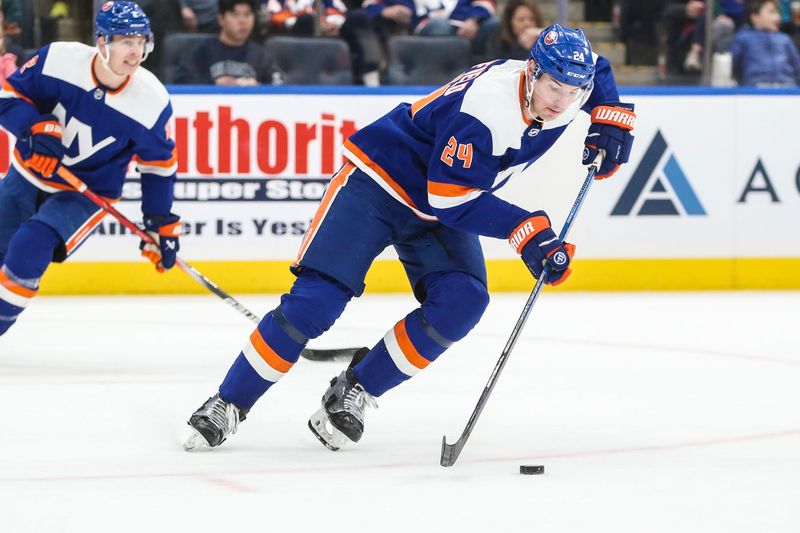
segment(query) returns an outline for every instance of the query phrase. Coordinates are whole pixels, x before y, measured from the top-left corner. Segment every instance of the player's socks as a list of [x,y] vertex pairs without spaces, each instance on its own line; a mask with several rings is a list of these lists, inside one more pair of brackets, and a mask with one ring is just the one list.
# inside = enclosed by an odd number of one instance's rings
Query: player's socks
[[38,292],[38,279],[32,280],[28,280],[17,277],[12,271],[5,266],[0,269],[0,335],[4,334],[15,322],[18,316],[25,308],[29,302]]
[[436,331],[426,320],[422,310],[418,308],[396,324],[383,338],[361,361],[354,365],[353,371],[356,378],[371,395],[378,396],[408,379],[426,367],[447,349],[453,343]]
[[219,389],[221,397],[242,409],[249,410],[266,391],[286,374],[297,361],[305,343],[298,342],[299,338],[290,331],[279,307],[264,317],[257,327],[252,333],[230,369]]

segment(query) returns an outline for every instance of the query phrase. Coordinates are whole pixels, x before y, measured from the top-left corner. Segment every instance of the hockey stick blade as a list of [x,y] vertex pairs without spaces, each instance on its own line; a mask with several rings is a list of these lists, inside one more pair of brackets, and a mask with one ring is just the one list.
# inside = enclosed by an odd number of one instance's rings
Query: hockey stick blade
[[308,360],[322,362],[328,361],[343,362],[349,363],[359,348],[324,349],[319,349],[307,348],[302,351],[301,356]]
[[450,467],[454,465],[460,454],[465,444],[465,440],[461,438],[453,444],[448,444],[446,440],[446,436],[443,436],[442,441],[442,447],[440,461],[440,465],[443,467]]

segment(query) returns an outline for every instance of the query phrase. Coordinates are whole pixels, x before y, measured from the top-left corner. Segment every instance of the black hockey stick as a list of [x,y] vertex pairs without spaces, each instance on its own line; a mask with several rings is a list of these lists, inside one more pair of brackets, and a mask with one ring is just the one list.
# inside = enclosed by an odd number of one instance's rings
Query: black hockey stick
[[[75,189],[115,218],[133,233],[149,244],[157,244],[154,239],[146,232],[111,205],[107,200],[90,190],[86,184],[62,164],[57,171],[58,175]],[[180,257],[176,257],[176,264],[193,279],[244,315],[257,325],[262,318],[252,312],[232,296],[223,290],[215,283],[192,266],[183,261]],[[301,354],[304,358],[315,361],[350,361],[355,353],[360,348],[346,348],[342,349],[305,349]]]
[[[443,435],[440,462],[440,466],[449,467],[454,465],[467,441],[513,349],[539,295],[550,270],[549,264],[545,264],[543,271],[536,283],[511,334],[466,426],[458,440],[453,444],[448,444],[445,436]],[[569,213],[559,236],[563,242],[566,238],[569,230],[589,190],[601,161],[601,157],[599,154],[588,170],[587,176]]]

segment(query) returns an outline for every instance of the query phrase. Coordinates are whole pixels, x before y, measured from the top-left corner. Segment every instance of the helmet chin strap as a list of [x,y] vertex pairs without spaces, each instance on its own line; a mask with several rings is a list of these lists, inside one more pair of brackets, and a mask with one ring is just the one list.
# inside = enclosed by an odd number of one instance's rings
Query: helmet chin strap
[[[99,45],[97,46],[98,50],[102,63],[105,68],[116,76],[125,77],[128,75],[126,74],[117,72],[111,67],[110,60],[110,47],[111,43],[104,38],[104,45],[105,53],[101,52]],[[147,57],[150,51],[145,46],[145,51],[141,60],[140,63],[144,61]]]
[[99,45],[98,48],[99,56],[100,56],[103,67],[115,75],[123,77],[126,74],[119,73],[114,70],[111,66],[110,61],[110,49],[109,47],[110,43],[104,40],[104,47],[105,53],[101,51]]
[[526,85],[524,98],[526,107],[536,123],[542,124],[545,120],[535,114],[532,108],[534,87],[537,79],[538,67],[534,67],[533,72],[526,68],[526,78],[528,82]]

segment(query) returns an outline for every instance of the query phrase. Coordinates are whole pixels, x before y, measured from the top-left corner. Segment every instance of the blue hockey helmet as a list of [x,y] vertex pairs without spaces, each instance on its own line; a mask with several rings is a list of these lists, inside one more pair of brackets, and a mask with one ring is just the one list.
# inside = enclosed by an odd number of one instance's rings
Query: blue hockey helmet
[[104,37],[108,43],[113,36],[141,36],[146,38],[145,57],[153,48],[153,37],[149,19],[139,5],[132,1],[106,1],[98,10],[95,21],[95,31],[96,37]]
[[595,68],[591,46],[582,30],[565,28],[558,24],[552,24],[541,32],[530,52],[530,57],[535,63],[534,77],[538,79],[544,72],[559,82],[578,87],[585,88],[590,86],[594,78]]

